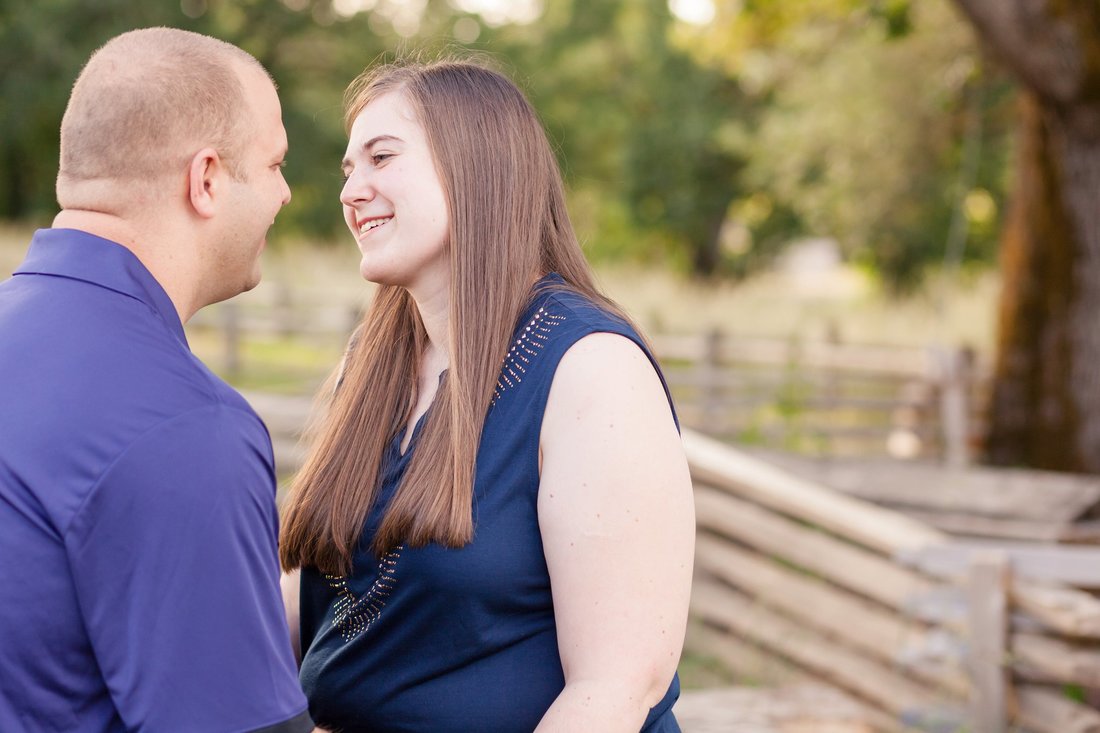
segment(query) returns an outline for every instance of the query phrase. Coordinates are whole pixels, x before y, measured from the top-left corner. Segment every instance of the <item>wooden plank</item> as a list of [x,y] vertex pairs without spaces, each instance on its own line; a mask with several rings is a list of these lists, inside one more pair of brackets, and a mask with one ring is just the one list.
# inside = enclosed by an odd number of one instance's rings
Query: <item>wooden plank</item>
[[[720,355],[724,364],[738,363],[774,366],[788,366],[792,361],[792,345],[795,362],[801,368],[832,369],[871,373],[881,373],[921,378],[929,374],[929,355],[925,349],[898,347],[882,347],[821,342],[807,342],[793,343],[786,339],[768,339],[726,335],[721,341]],[[702,334],[682,334],[650,333],[650,341],[658,358],[694,361],[700,357],[705,348]]]
[[707,624],[701,619],[692,617],[689,621],[684,648],[694,654],[710,657],[718,661],[733,674],[738,684],[748,684],[764,686],[774,686],[813,681],[813,677],[789,661],[726,631]]
[[1006,664],[1007,604],[1006,587],[1008,583],[1009,562],[1005,555],[993,552],[978,553],[972,557],[967,582],[969,602],[969,630],[970,646],[969,663],[972,683],[971,714],[973,730],[985,733],[1004,733],[1006,726],[1006,704],[1009,681]]
[[710,487],[695,485],[696,516],[699,527],[749,545],[766,554],[772,554],[844,587],[901,611],[907,611],[917,599],[929,596],[936,587],[931,581],[918,573],[895,564],[879,555],[826,534]]
[[[899,428],[885,421],[881,424],[845,424],[826,417],[822,420],[803,418],[793,423],[784,422],[779,416],[766,420],[723,412],[714,414],[709,417],[704,414],[702,406],[677,404],[682,423],[696,425],[707,434],[719,434],[750,429],[753,434],[765,438],[786,438],[792,435],[807,436],[820,436],[833,439],[843,439],[881,444],[885,450],[889,438]],[[938,442],[938,427],[928,424],[904,429],[921,438],[926,446]],[[881,456],[889,455],[882,451]]]
[[1072,543],[1091,544],[1100,544],[1100,521],[1094,520],[1078,520],[1069,524],[1063,525],[1061,532],[1057,538],[1058,542],[1066,544]]
[[850,540],[887,553],[941,543],[947,539],[946,535],[925,525],[898,514],[843,495],[822,486],[807,481],[690,430],[684,430],[683,441],[692,474],[695,479],[752,500],[776,510],[823,527],[844,536]]
[[814,481],[849,495],[896,507],[909,507],[928,511],[949,512],[1034,521],[1068,522],[1081,517],[1100,503],[1100,477],[1020,469],[970,467],[966,469],[953,469],[925,462],[886,460],[814,460],[776,451],[751,450],[751,454],[803,478]]
[[915,723],[930,717],[962,723],[962,714],[949,707],[927,689],[884,666],[829,640],[812,630],[793,623],[715,580],[700,578],[694,583],[692,594],[693,613],[768,648],[819,675],[831,684],[838,685],[897,717]]
[[1091,639],[1100,639],[1100,601],[1083,591],[1059,586],[1041,584],[1020,579],[1014,579],[1010,586],[1010,598],[1014,605],[1054,631],[1069,636]]
[[908,516],[957,537],[978,537],[1037,542],[1077,542],[1100,541],[1100,523],[1093,522],[1035,521],[1012,519],[957,513],[944,513],[913,509],[906,507],[894,507]]
[[[940,406],[928,403],[926,393],[931,394],[932,389],[930,385],[925,389],[905,389],[913,384],[921,384],[910,377],[887,375],[872,375],[839,371],[787,371],[770,367],[755,367],[747,365],[724,365],[707,381],[732,397],[741,394],[756,395],[772,395],[793,383],[819,392],[830,386],[844,399],[864,399],[894,403],[904,406],[938,412]],[[694,361],[688,363],[664,361],[662,369],[670,386],[691,390],[700,388],[703,383]],[[813,393],[806,398],[815,399]]]
[[975,556],[985,552],[993,551],[1005,554],[1011,564],[1014,576],[1037,581],[1058,583],[1081,588],[1100,589],[1100,548],[1080,545],[1040,545],[1022,542],[981,540],[954,540],[943,544],[899,551],[896,556],[899,562],[933,576],[953,580],[961,579],[966,575]]
[[1069,700],[1059,690],[1030,685],[1019,685],[1016,690],[1017,712],[1016,718],[1019,722],[1038,733],[1100,733],[1100,712]]
[[943,658],[944,646],[951,647],[955,656],[962,657],[962,644],[944,631],[931,632],[922,625],[885,610],[881,605],[853,595],[820,580],[788,569],[775,562],[708,535],[702,535],[697,538],[696,567],[737,587],[750,596],[802,623],[839,639],[866,654],[959,697],[967,695],[969,687],[958,666]]
[[[1100,639],[1100,600],[1086,592],[1057,583],[1018,577],[1014,574],[1009,587],[1010,598],[1013,605],[1051,630],[1064,635],[1089,639]],[[956,581],[959,577],[954,568],[930,562],[921,563],[923,570],[941,579]],[[919,556],[920,551],[910,551],[898,555]],[[1092,549],[1073,546],[1062,549]],[[912,561],[906,560],[904,564],[913,565]]]
[[[920,574],[894,565],[876,556],[779,517],[745,502],[727,502],[721,493],[700,485],[696,490],[697,520],[700,526],[753,545],[764,552],[774,552],[839,584],[900,609],[909,609],[914,599],[928,594],[935,585]],[[1014,579],[1010,589],[1013,604],[1048,628],[1062,634],[1100,640],[1100,602],[1085,592],[1057,585]],[[766,492],[746,490],[746,494],[762,496],[770,503],[791,508],[792,512],[807,517],[820,516],[817,507],[809,506],[805,512],[790,504],[800,492],[790,492],[777,500]],[[833,527],[841,527],[843,522],[834,520]],[[875,532],[860,521],[860,528]]]
[[1023,677],[1035,681],[1065,684],[1075,684],[1100,689],[1100,644],[1074,644],[1061,639],[1030,633],[1012,633],[1010,645],[1014,671]]
[[803,683],[775,688],[757,688],[733,687],[684,691],[674,709],[677,720],[684,733],[727,733],[734,731],[741,733],[874,733],[879,730],[900,733],[900,727],[891,720],[884,726],[875,724],[874,719],[885,717],[871,713],[867,707],[833,687],[817,683]]
[[969,423],[969,384],[971,377],[971,366],[970,351],[963,349],[933,349],[933,355],[938,367],[940,394],[940,409],[944,447],[944,463],[953,468],[964,468],[970,461],[970,445],[971,427]]

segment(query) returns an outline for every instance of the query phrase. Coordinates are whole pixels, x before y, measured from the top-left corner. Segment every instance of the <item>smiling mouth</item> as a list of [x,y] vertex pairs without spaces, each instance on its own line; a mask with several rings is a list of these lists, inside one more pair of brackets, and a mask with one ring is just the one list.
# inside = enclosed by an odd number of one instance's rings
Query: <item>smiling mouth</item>
[[359,227],[359,234],[362,235],[390,221],[393,217],[392,216],[383,218],[373,219],[363,222]]

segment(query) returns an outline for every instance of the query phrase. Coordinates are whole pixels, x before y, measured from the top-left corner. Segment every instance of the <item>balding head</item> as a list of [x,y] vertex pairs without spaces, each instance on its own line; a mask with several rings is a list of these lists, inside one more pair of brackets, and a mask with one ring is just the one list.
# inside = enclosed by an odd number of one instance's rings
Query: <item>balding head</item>
[[136,183],[148,183],[165,175],[183,174],[192,155],[203,147],[215,148],[232,172],[236,168],[251,125],[250,109],[240,77],[248,69],[267,74],[252,56],[235,46],[213,38],[178,29],[152,28],[132,31],[116,37],[92,55],[76,81],[62,122],[60,166],[57,183],[58,200],[62,208],[83,207],[90,191],[113,190]]

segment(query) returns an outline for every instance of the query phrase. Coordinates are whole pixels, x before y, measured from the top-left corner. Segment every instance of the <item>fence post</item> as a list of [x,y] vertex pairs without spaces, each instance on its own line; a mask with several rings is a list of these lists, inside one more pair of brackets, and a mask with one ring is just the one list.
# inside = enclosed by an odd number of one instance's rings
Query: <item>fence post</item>
[[274,282],[275,294],[274,312],[276,320],[276,329],[280,337],[287,338],[293,336],[296,330],[293,296],[289,283],[285,281],[278,281]]
[[971,558],[967,579],[967,592],[969,635],[969,664],[971,679],[971,729],[980,733],[1002,733],[1006,730],[1009,677],[1006,646],[1008,619],[1008,585],[1009,563],[1004,553],[993,551],[976,552]]
[[944,460],[951,467],[965,467],[970,461],[969,438],[970,434],[969,415],[969,390],[972,356],[970,349],[960,348],[938,350],[940,381],[940,406],[941,432],[944,445]]
[[[840,405],[841,392],[838,374],[839,370],[831,362],[825,373],[823,405],[829,424],[837,419],[837,410]],[[827,324],[825,343],[829,346],[830,357],[837,355],[843,349],[840,329],[836,321],[830,318]],[[819,432],[820,452],[824,455],[832,455],[834,450],[834,439],[831,433],[823,427]]]
[[702,357],[698,365],[699,373],[699,385],[702,417],[705,431],[713,435],[721,434],[724,430],[718,430],[721,419],[721,343],[723,336],[719,328],[713,328],[704,333],[704,345]]
[[235,377],[239,375],[241,370],[240,343],[241,335],[239,305],[233,299],[220,304],[224,339],[224,367],[226,374],[230,377]]

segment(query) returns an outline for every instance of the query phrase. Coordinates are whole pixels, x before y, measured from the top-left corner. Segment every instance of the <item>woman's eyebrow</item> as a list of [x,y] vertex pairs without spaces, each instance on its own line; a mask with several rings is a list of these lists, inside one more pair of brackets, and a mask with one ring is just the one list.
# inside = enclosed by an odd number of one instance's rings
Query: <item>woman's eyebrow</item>
[[[361,146],[360,150],[370,150],[373,146],[379,142],[387,141],[404,142],[402,139],[396,136],[388,134],[383,134],[374,137],[367,141]],[[350,166],[351,162],[349,158],[345,157],[341,163],[341,168],[346,168]]]

